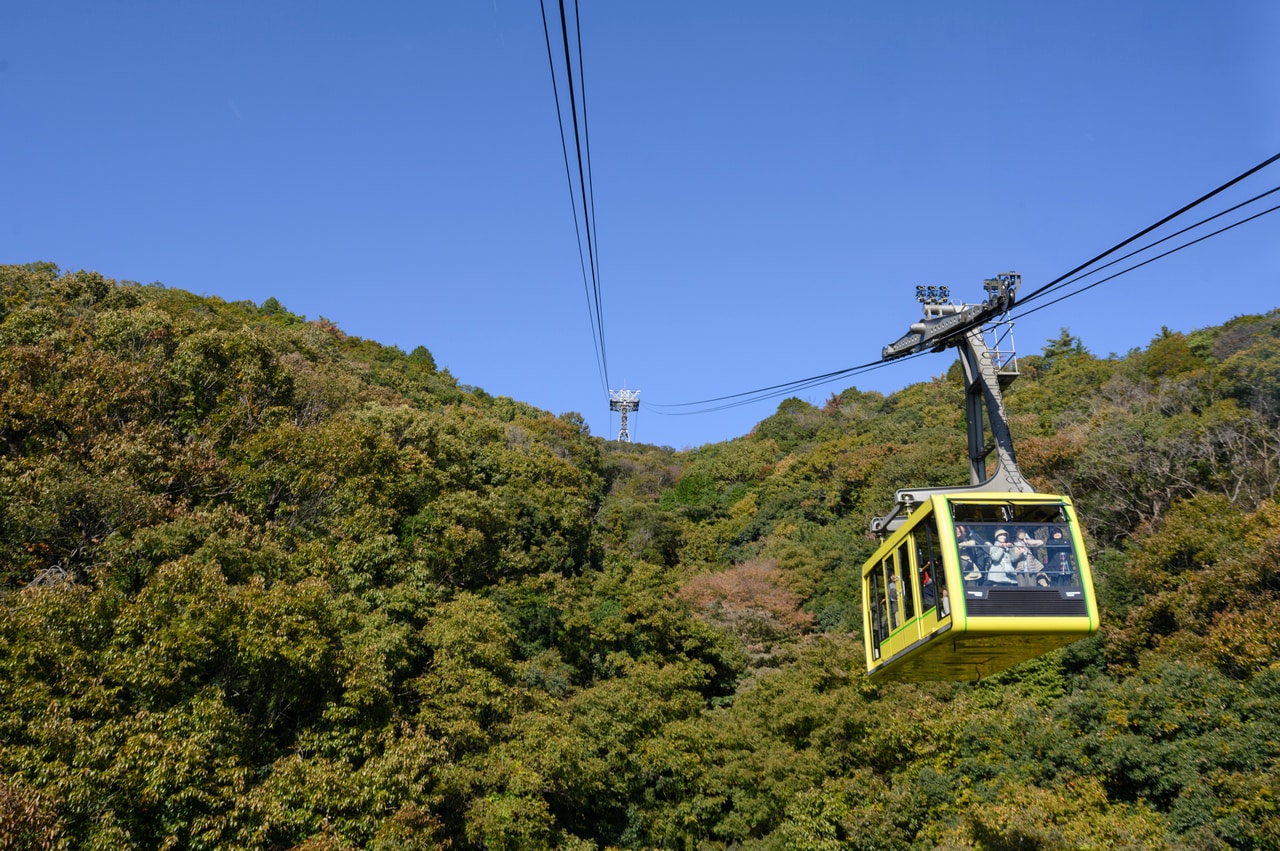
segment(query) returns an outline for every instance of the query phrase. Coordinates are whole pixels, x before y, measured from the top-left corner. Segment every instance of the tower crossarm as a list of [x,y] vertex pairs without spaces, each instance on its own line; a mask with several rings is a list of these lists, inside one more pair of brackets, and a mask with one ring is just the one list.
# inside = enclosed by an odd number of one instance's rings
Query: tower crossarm
[[988,298],[979,304],[951,303],[947,287],[917,287],[917,298],[924,306],[924,318],[909,327],[908,333],[882,350],[882,360],[890,360],[929,350],[937,352],[949,347],[963,345],[967,332],[974,328],[979,328],[994,318],[1007,313],[1014,303],[1021,276],[1009,271],[983,282]]
[[628,425],[629,414],[638,410],[640,403],[640,390],[609,390],[610,402],[610,410],[620,412],[620,430],[617,440],[621,442],[631,443]]

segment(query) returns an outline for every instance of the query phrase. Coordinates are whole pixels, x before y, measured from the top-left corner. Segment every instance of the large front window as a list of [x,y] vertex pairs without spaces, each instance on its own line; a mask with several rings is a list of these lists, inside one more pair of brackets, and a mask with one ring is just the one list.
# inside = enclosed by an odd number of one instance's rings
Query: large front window
[[1079,587],[1078,557],[1075,552],[1069,522],[1061,505],[986,504],[957,504],[953,506],[953,517],[961,577],[966,587],[1011,588]]

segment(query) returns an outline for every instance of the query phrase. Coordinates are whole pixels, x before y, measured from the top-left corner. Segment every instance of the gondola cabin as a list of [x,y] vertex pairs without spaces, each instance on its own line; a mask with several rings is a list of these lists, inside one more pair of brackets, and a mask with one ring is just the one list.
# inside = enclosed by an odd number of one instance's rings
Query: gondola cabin
[[933,495],[916,505],[902,523],[886,537],[861,572],[867,672],[873,678],[889,680],[977,680],[1094,633],[1099,627],[1098,610],[1078,520],[1069,498],[1051,494],[971,492]]

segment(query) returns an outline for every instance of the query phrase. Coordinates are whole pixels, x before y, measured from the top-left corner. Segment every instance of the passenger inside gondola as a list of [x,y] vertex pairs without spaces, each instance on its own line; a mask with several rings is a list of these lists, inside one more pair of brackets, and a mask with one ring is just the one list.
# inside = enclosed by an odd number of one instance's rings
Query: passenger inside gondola
[[989,557],[990,561],[987,573],[987,579],[990,584],[1009,585],[1017,585],[1018,581],[1015,575],[1014,554],[1014,545],[1009,539],[1009,533],[1004,529],[998,529],[994,534],[994,541],[986,545],[985,549]]
[[898,604],[898,587],[897,576],[891,572],[888,577],[888,601],[890,629],[896,629],[900,624],[898,613],[899,609]]
[[1044,566],[1041,559],[1044,542],[1035,538],[1029,534],[1025,528],[1017,528],[1015,532],[1012,550],[1012,559],[1015,569],[1017,580],[1020,587],[1036,587]]
[[1065,530],[1059,526],[1055,526],[1050,531],[1045,547],[1047,553],[1046,570],[1050,584],[1056,587],[1064,587],[1076,584],[1074,560],[1071,543],[1065,534]]
[[984,550],[974,538],[966,526],[957,523],[955,530],[961,570],[961,574],[965,582],[974,582],[981,581],[985,575],[988,559]]
[[928,562],[920,569],[921,594],[922,604],[921,608],[923,613],[936,606],[937,600],[936,587],[933,580],[933,569],[932,562]]

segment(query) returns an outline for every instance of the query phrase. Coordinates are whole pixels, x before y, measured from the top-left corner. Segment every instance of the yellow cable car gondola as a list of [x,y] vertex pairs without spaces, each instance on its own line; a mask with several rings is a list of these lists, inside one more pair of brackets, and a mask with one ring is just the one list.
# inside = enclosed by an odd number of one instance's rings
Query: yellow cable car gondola
[[884,540],[863,569],[863,604],[868,674],[888,679],[939,680],[977,680],[1093,633],[1100,626],[1090,571],[1072,502],[1062,496],[1022,493],[986,493],[959,495],[934,495],[913,510],[907,521]]
[[[1069,497],[1035,493],[1019,472],[1005,418],[1001,390],[1017,375],[1016,359],[983,341],[984,323],[1010,309],[1020,277],[1008,272],[986,282],[988,301],[979,305],[951,304],[944,289],[917,293],[925,308],[925,320],[912,326],[910,333],[884,350],[886,360],[926,349],[959,348],[966,375],[970,486],[898,490],[894,511],[870,524],[882,542],[862,570],[863,626],[868,674],[875,678],[913,680],[977,680],[1094,633],[1099,627],[1097,605],[1080,525]],[[987,457],[996,452],[994,466],[988,471]]]

